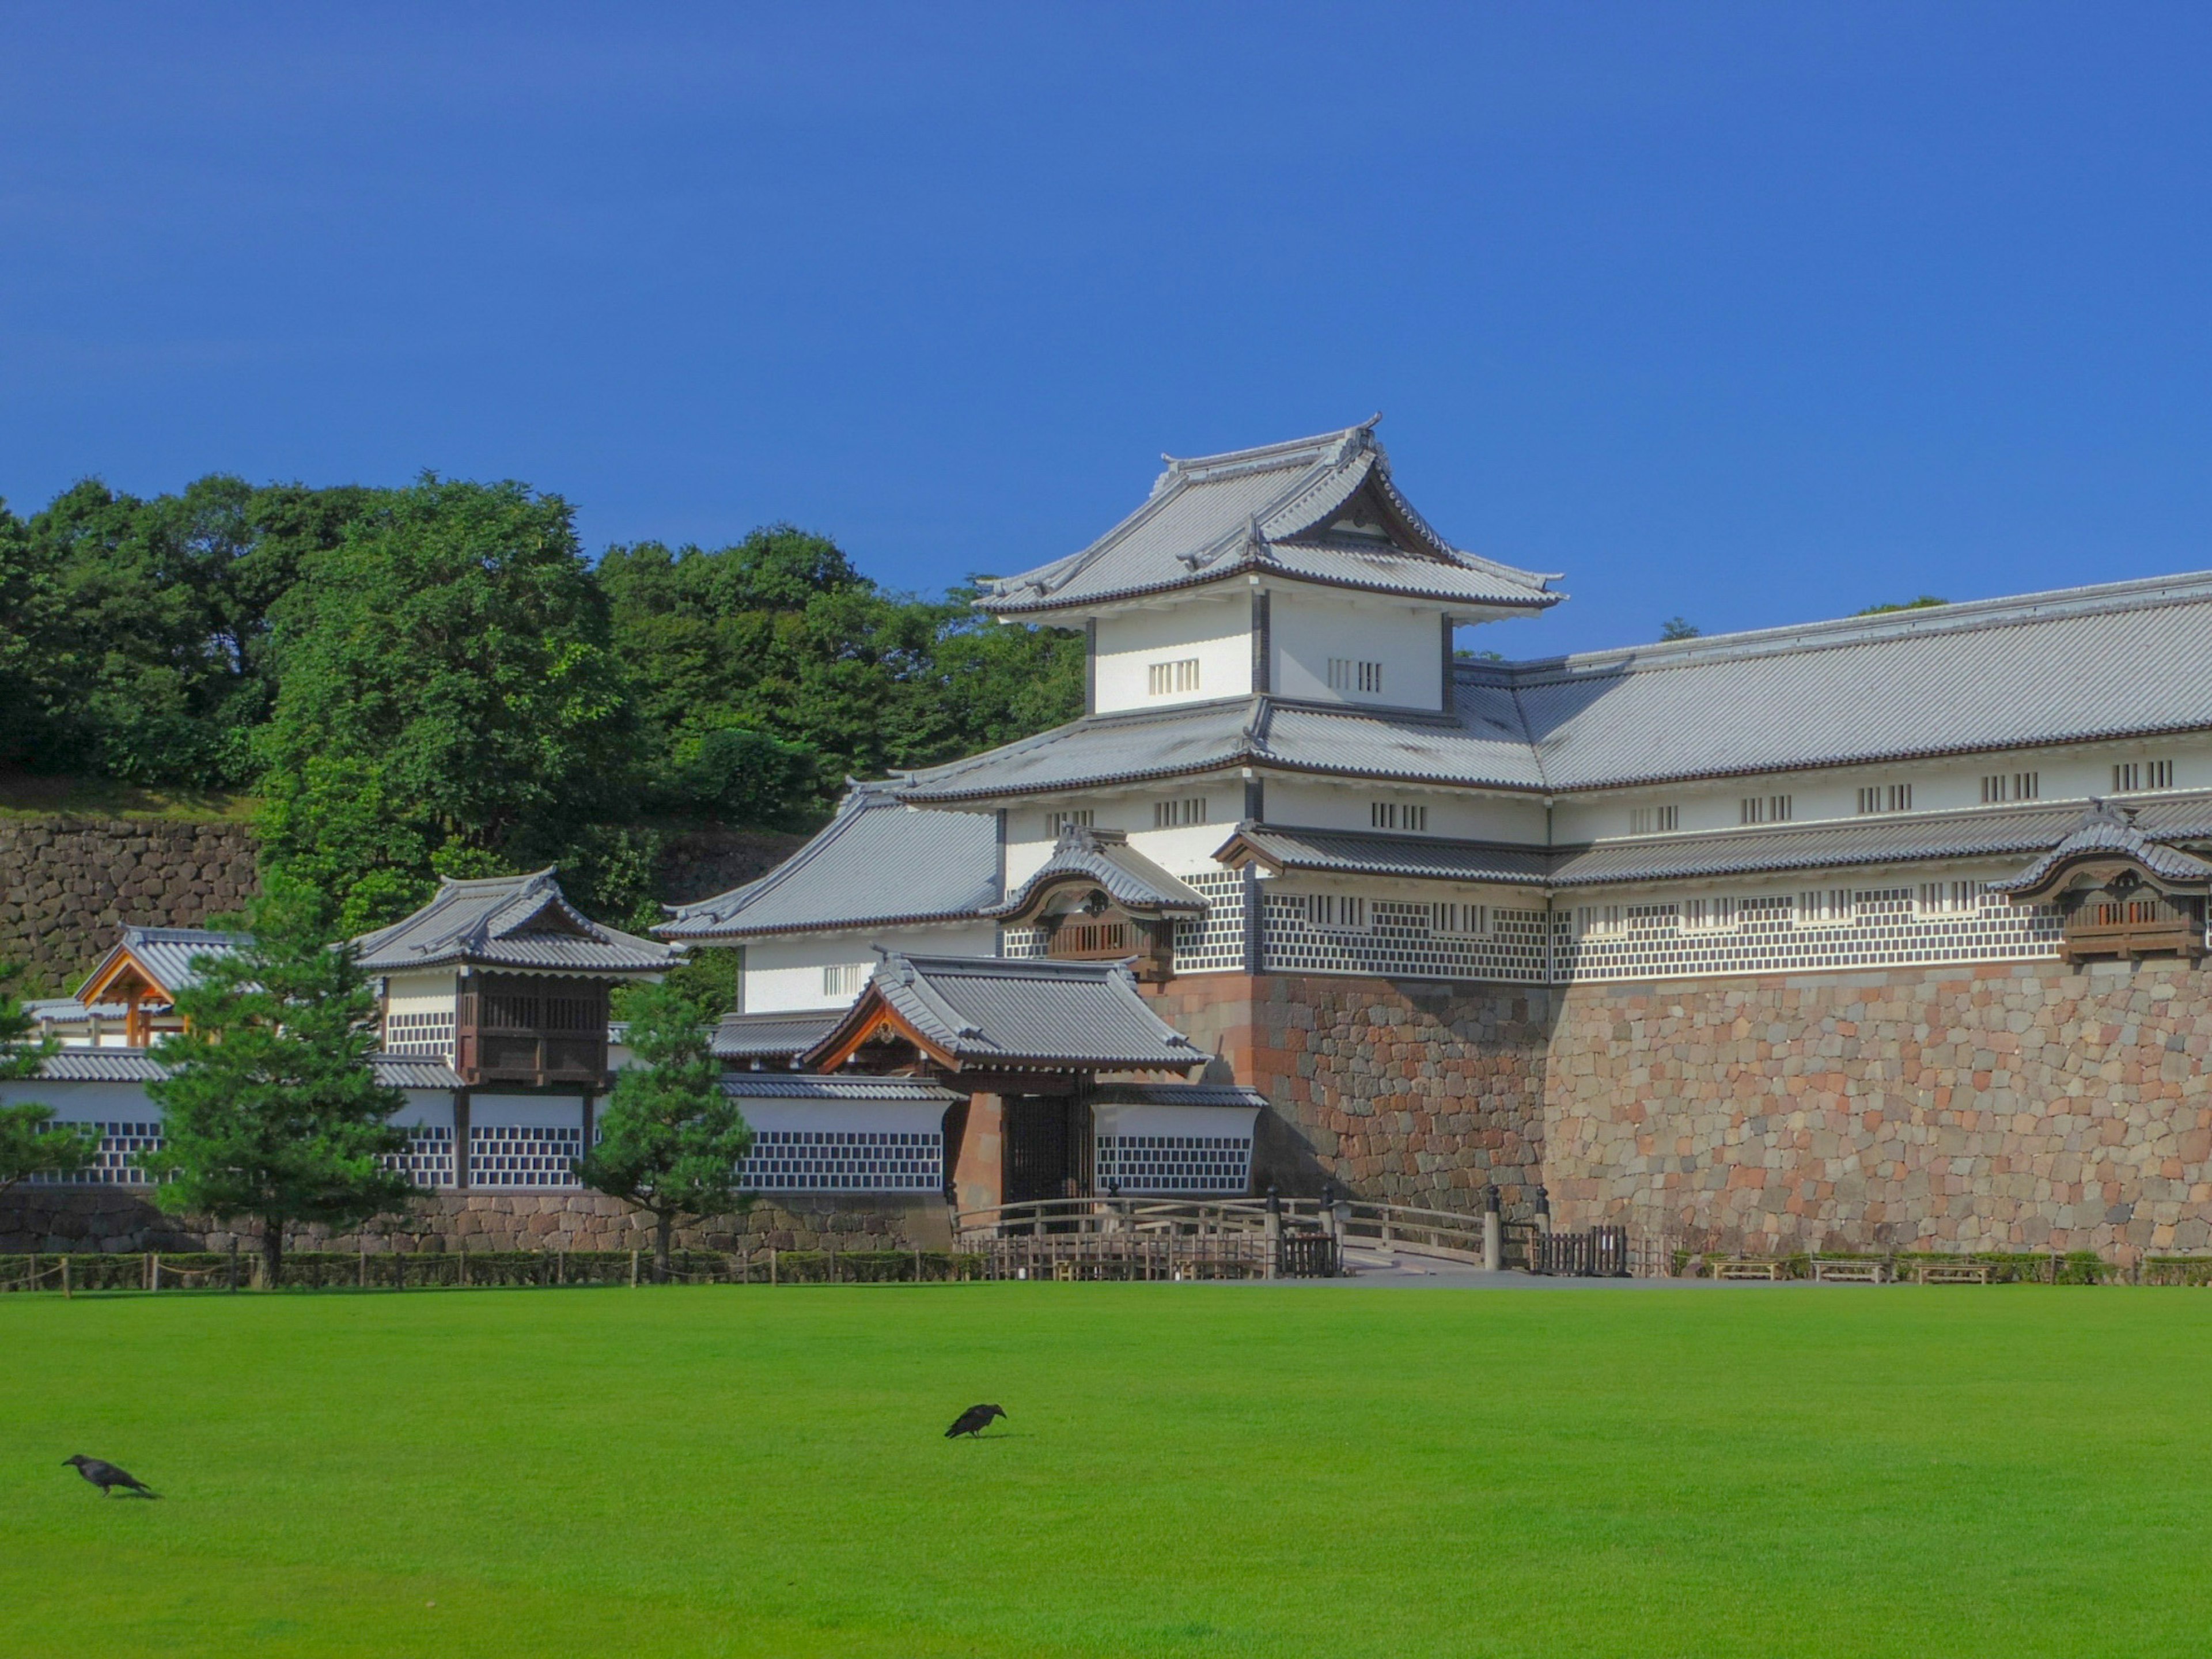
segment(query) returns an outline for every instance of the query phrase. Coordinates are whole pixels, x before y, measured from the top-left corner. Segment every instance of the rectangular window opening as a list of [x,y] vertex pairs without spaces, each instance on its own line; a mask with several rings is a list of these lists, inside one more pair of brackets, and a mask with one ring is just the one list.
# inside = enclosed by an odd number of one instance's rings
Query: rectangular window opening
[[1197,657],[1150,664],[1147,670],[1147,688],[1149,695],[1157,696],[1194,691],[1200,689],[1200,660]]
[[1158,829],[1176,828],[1205,823],[1208,821],[1206,797],[1192,797],[1155,801],[1153,808],[1153,828]]
[[1747,825],[1789,822],[1793,816],[1794,799],[1792,795],[1785,793],[1741,798],[1741,822]]

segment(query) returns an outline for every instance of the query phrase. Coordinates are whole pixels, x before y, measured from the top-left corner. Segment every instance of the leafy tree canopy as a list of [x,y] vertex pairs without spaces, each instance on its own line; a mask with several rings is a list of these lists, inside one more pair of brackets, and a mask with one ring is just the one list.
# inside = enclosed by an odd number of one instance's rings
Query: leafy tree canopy
[[1945,605],[1949,603],[1947,599],[1924,594],[1909,601],[1902,603],[1878,604],[1851,614],[1856,617],[1875,616]]

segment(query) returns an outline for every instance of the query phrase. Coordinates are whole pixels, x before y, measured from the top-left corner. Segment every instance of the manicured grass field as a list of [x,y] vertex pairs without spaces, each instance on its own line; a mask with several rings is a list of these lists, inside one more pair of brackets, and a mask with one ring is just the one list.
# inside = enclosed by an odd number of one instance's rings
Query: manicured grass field
[[[0,1300],[0,1654],[21,1656],[807,1655],[2145,1655],[2203,1651],[2212,1622],[2212,1296],[2132,1289],[1384,1291],[1323,1287],[984,1285]],[[118,1461],[166,1494],[159,1504],[101,1498],[59,1462],[79,1450]],[[977,1444],[940,1437],[957,1410],[998,1401],[1012,1416]]]

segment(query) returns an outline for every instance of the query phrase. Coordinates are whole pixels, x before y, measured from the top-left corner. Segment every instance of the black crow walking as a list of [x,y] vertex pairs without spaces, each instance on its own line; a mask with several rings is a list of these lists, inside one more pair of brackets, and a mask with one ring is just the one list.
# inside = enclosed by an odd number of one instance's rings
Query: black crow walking
[[104,1496],[111,1496],[117,1488],[124,1488],[138,1496],[151,1498],[160,1496],[124,1469],[103,1460],[76,1455],[63,1462],[65,1466],[74,1466],[86,1480],[100,1488]]
[[948,1438],[966,1435],[975,1437],[994,1419],[1004,1419],[1007,1415],[1000,1406],[994,1404],[977,1404],[963,1412],[945,1433]]

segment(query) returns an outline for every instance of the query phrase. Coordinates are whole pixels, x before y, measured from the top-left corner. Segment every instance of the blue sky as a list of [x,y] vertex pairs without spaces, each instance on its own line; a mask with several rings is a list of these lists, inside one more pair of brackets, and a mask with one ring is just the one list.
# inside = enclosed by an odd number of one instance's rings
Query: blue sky
[[25,511],[83,475],[152,493],[213,470],[313,482],[401,482],[420,471],[524,479],[572,500],[586,540],[724,540],[776,518],[830,532],[879,580],[926,589],[1077,548],[1143,498],[1162,452],[1198,453],[1348,424],[1379,409],[1400,483],[1449,537],[1492,556],[1565,574],[1571,603],[1471,641],[1517,655],[1648,640],[1677,611],[1712,630],[1801,621],[1929,591],[1957,599],[2211,565],[2212,10],[2179,6],[1818,4],[1212,6],[0,7],[0,492]]

